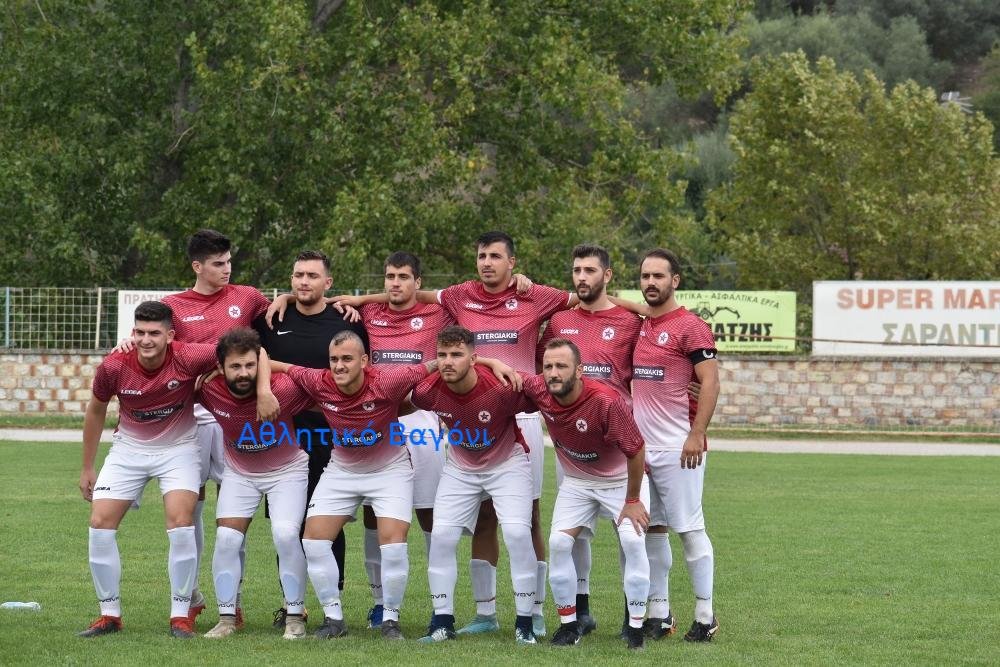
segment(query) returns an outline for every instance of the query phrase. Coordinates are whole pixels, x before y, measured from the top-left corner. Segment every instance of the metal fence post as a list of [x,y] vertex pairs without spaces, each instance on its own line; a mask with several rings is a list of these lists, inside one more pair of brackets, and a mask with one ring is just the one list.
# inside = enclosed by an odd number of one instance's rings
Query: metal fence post
[[97,287],[97,301],[95,323],[94,345],[94,349],[99,349],[100,345],[100,330],[101,320],[102,298],[102,288]]
[[5,289],[5,348],[11,348],[11,330],[10,332],[11,324],[11,289],[8,285]]

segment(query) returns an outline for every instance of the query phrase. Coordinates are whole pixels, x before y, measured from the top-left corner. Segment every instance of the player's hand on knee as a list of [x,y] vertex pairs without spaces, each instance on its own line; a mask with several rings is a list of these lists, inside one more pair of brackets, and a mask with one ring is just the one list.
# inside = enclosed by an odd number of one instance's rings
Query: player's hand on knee
[[617,524],[621,525],[624,520],[630,520],[638,535],[642,535],[647,531],[649,523],[649,515],[643,503],[640,500],[636,502],[626,502],[618,518]]
[[96,481],[96,472],[92,469],[83,469],[80,476],[79,487],[83,497],[87,502],[92,502],[93,498],[93,492]]

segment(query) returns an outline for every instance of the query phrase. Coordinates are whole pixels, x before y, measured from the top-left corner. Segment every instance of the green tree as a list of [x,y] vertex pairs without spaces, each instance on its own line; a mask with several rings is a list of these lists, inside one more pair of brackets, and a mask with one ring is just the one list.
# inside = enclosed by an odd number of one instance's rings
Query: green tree
[[724,248],[738,264],[737,283],[745,288],[794,289],[807,301],[813,279],[995,279],[1000,261],[1000,164],[992,152],[991,126],[981,115],[969,116],[952,106],[940,106],[934,93],[909,81],[888,91],[871,73],[861,79],[837,69],[833,61],[824,57],[813,67],[802,52],[754,61],[751,92],[738,104],[729,122],[735,159],[732,183],[714,191],[708,202],[714,228],[728,240]]
[[649,143],[626,105],[628,90],[670,83],[689,96],[707,89],[721,100],[734,86],[740,45],[731,30],[749,8],[749,0],[650,0],[610,3],[507,1],[319,1],[247,0],[238,5],[171,0],[154,3],[108,0],[86,4],[29,1],[9,2],[0,31],[0,69],[6,73],[0,98],[0,204],[13,235],[0,254],[0,280],[10,283],[161,285],[188,281],[182,239],[197,227],[213,226],[235,237],[241,281],[284,285],[293,251],[317,246],[334,256],[339,285],[355,285],[381,270],[381,259],[392,249],[407,248],[424,256],[430,273],[470,274],[472,240],[485,229],[506,228],[520,241],[518,254],[529,273],[545,281],[565,281],[566,247],[583,239],[606,243],[619,257],[633,255],[646,239],[683,246],[683,184],[670,179],[682,162],[677,150]]
[[1000,153],[1000,42],[998,42],[987,57],[982,60],[982,72],[980,83],[982,89],[980,93],[973,98],[973,104],[975,109],[982,112],[991,122],[994,128],[994,147]]

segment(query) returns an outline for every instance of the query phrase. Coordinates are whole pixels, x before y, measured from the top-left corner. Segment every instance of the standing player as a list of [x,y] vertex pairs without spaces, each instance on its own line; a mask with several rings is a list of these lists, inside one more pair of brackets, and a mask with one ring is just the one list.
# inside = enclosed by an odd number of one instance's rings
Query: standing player
[[[374,303],[363,306],[361,312],[371,347],[371,360],[374,365],[423,363],[436,359],[436,334],[454,321],[440,305],[417,303],[416,295],[421,283],[421,266],[419,258],[407,252],[395,252],[386,259],[384,265],[384,284],[389,303]],[[424,536],[428,554],[430,549],[435,496],[445,456],[444,448],[436,446],[429,440],[419,445],[409,444],[414,471],[413,507]],[[369,627],[379,627],[382,619],[381,557],[374,513],[369,505],[364,505],[365,540],[365,564],[374,604],[369,614]],[[425,432],[439,430],[439,418],[432,412],[419,410],[400,418],[405,434],[417,428]]]
[[[270,302],[257,288],[231,284],[231,240],[215,230],[203,229],[193,234],[188,240],[187,255],[196,278],[192,288],[181,293],[167,296],[161,300],[173,310],[175,317],[176,340],[181,342],[210,344],[214,346],[222,335],[234,327],[248,326],[268,308]],[[209,478],[220,484],[224,468],[223,438],[221,429],[210,412],[196,404],[195,415],[198,425],[197,439],[201,454],[201,486],[194,516],[198,558],[200,564],[204,543],[203,510],[205,494],[205,484]],[[205,608],[205,600],[197,585],[192,597],[191,614],[192,621]],[[273,417],[277,407],[272,404],[267,404],[264,417]],[[237,606],[237,623],[242,626],[242,610]],[[241,552],[241,559],[245,558],[245,552]]]
[[354,516],[359,505],[367,499],[372,504],[377,520],[382,562],[382,582],[384,597],[382,637],[394,640],[404,639],[399,624],[399,615],[408,577],[407,533],[412,511],[413,469],[407,448],[390,444],[390,427],[397,422],[400,405],[416,384],[425,377],[435,363],[378,368],[369,366],[361,338],[353,332],[343,331],[334,336],[329,345],[329,371],[271,363],[274,370],[286,370],[293,381],[319,404],[330,427],[333,448],[330,461],[310,499],[302,544],[306,555],[309,575],[325,614],[324,624],[316,631],[317,638],[337,638],[347,634],[338,587],[339,569],[331,550],[332,542]]
[[509,555],[516,610],[515,639],[518,644],[536,644],[532,620],[536,581],[535,556],[530,536],[532,479],[527,449],[517,425],[515,414],[534,409],[523,393],[515,392],[476,367],[476,344],[474,334],[462,327],[452,326],[438,334],[437,356],[439,371],[416,387],[411,400],[416,407],[437,412],[448,428],[450,451],[437,491],[428,575],[434,609],[434,615],[426,636],[419,640],[426,643],[454,639],[454,592],[457,575],[456,548],[463,532],[473,533],[483,499],[492,499]]
[[[299,253],[294,261],[291,279],[291,287],[295,297],[294,307],[283,313],[283,318],[258,318],[253,324],[270,359],[308,368],[326,370],[330,368],[329,347],[331,339],[341,332],[350,331],[361,337],[366,351],[368,346],[367,332],[360,323],[346,321],[338,310],[324,301],[324,294],[332,285],[331,266],[329,258],[322,252],[308,250]],[[292,418],[297,431],[310,433],[306,446],[309,460],[308,471],[307,498],[311,498],[331,455],[331,446],[327,437],[328,424],[318,408],[300,412]],[[346,541],[342,530],[332,542],[331,549],[337,563],[339,575],[338,586],[342,591],[344,583]],[[283,605],[275,613],[274,627],[281,629],[286,625],[287,606]]]
[[[176,638],[194,637],[193,621],[187,618],[196,577],[197,557],[192,515],[198,498],[200,458],[195,437],[196,424],[192,409],[195,379],[215,366],[214,346],[175,344],[171,308],[159,302],[143,302],[135,308],[134,351],[110,353],[96,370],[83,428],[83,462],[79,485],[84,498],[92,503],[89,536],[90,567],[102,615],[79,636],[91,637],[119,631],[122,627],[120,591],[121,567],[116,531],[132,502],[140,497],[148,480],[157,477],[163,497],[167,533],[169,541],[168,568],[171,587],[170,633]],[[99,475],[95,474],[94,461],[109,402],[113,396],[119,397],[119,424]]]
[[275,422],[265,422],[256,428],[256,385],[260,363],[267,364],[266,352],[262,352],[258,334],[252,329],[240,327],[227,332],[218,342],[216,353],[221,375],[205,383],[197,394],[201,404],[215,416],[224,433],[226,465],[218,500],[216,541],[212,568],[220,617],[219,623],[204,636],[215,638],[227,637],[236,630],[236,596],[243,572],[240,556],[247,530],[264,494],[269,500],[272,538],[278,555],[279,576],[288,608],[284,639],[305,638],[305,624],[303,619],[306,576],[306,563],[300,540],[300,528],[305,511],[309,456],[297,446],[291,416],[315,403],[284,374],[275,374],[270,386],[282,409]]
[[[582,244],[573,249],[572,280],[580,304],[578,308],[557,312],[550,319],[538,348],[537,359],[541,361],[546,344],[557,337],[572,341],[580,351],[584,377],[605,383],[619,393],[631,408],[632,354],[642,321],[635,313],[611,302],[605,288],[612,278],[609,253],[602,246]],[[590,613],[589,602],[589,577],[591,569],[591,533],[581,530],[574,544],[572,554],[577,577],[576,614],[582,634],[587,634],[598,627],[596,621]],[[557,465],[557,482],[562,484],[562,467]],[[624,621],[627,627],[629,613]],[[557,456],[557,464],[563,459]]]
[[578,347],[567,339],[554,338],[546,345],[542,363],[543,373],[525,381],[524,391],[538,407],[546,422],[565,475],[555,503],[550,538],[550,582],[562,625],[552,638],[555,645],[576,645],[583,633],[575,603],[577,575],[571,553],[579,535],[589,533],[592,537],[598,515],[605,515],[616,523],[620,543],[625,555],[624,583],[628,612],[626,637],[630,649],[643,648],[643,623],[649,586],[649,568],[643,536],[649,517],[645,509],[649,502],[648,488],[644,479],[643,441],[632,417],[630,407],[621,395],[603,383],[584,377],[584,368]]
[[[650,535],[665,534],[670,527],[681,539],[696,600],[695,620],[684,638],[689,641],[711,641],[719,626],[712,609],[714,562],[713,547],[705,530],[702,501],[707,443],[706,432],[719,395],[719,376],[714,337],[706,323],[677,303],[674,293],[681,280],[679,260],[673,252],[654,248],[641,261],[640,284],[650,315],[643,323],[633,357],[633,391],[635,420],[645,438],[651,490]],[[676,625],[667,604],[651,602],[647,622],[650,636],[657,638],[672,633]],[[651,558],[651,590],[658,580],[666,588],[670,560]],[[695,378],[701,385],[698,400],[692,400],[687,391],[687,384]]]

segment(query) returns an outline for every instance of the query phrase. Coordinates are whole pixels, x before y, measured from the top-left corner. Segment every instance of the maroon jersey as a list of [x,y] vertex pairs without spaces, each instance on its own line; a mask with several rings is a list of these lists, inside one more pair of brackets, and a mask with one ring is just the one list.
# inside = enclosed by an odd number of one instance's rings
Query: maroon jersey
[[195,379],[216,367],[215,346],[172,342],[167,347],[163,366],[150,372],[139,364],[137,349],[127,353],[113,352],[106,357],[97,369],[92,384],[92,396],[105,403],[117,394],[119,401],[119,423],[115,430],[127,444],[153,447],[167,447],[194,436],[196,424],[192,410]]
[[454,320],[446,310],[438,304],[417,304],[411,308],[401,311],[391,309],[388,304],[365,304],[360,310],[368,336],[373,364],[410,364],[430,362],[436,358],[436,336],[443,328],[454,324]]
[[[476,386],[467,394],[458,394],[451,390],[437,371],[415,387],[411,400],[416,407],[434,412],[447,424],[450,458],[458,468],[472,472],[482,472],[496,467],[510,459],[516,447],[521,446],[526,453],[528,448],[516,424],[516,415],[520,412],[532,412],[537,409],[524,394],[504,385],[487,368],[475,366],[470,370],[478,375]],[[464,432],[461,442],[451,436],[452,429]]]
[[197,394],[199,401],[215,418],[223,430],[225,446],[224,450],[226,463],[239,473],[250,475],[258,475],[278,470],[297,458],[299,449],[292,420],[293,415],[316,403],[285,374],[276,372],[271,378],[271,389],[280,404],[280,413],[276,420],[263,424],[257,421],[256,393],[246,397],[236,397],[230,391],[223,376],[217,376],[203,386]]
[[241,285],[228,284],[212,295],[203,295],[191,289],[161,299],[174,311],[173,322],[176,341],[214,344],[228,331],[238,326],[251,326],[254,319],[265,312],[269,305],[269,301],[257,288]]
[[585,377],[601,381],[617,390],[631,407],[632,401],[630,387],[632,372],[632,355],[642,321],[640,317],[619,306],[595,312],[580,308],[561,311],[554,314],[544,332],[538,350],[538,361],[541,362],[545,344],[555,338],[564,338],[576,344],[580,350]]
[[365,367],[363,386],[354,394],[349,396],[342,393],[334,381],[329,369],[308,369],[293,365],[288,372],[293,381],[317,402],[331,430],[328,443],[332,447],[331,460],[348,472],[359,473],[375,472],[409,457],[407,448],[390,442],[390,425],[397,423],[400,404],[417,383],[428,375],[425,365]]
[[632,458],[642,449],[644,442],[632,416],[630,407],[619,393],[606,385],[594,380],[582,378],[583,392],[573,404],[563,407],[549,393],[543,376],[537,375],[525,380],[523,392],[533,400],[545,420],[557,454],[566,476],[592,483],[624,483],[627,479],[627,458]]
[[681,307],[670,312],[643,322],[633,356],[633,390],[635,418],[650,450],[680,451],[690,431],[690,427],[697,410],[697,402],[688,395],[687,386],[690,381],[698,379],[693,369],[698,362],[716,358],[715,342],[709,326],[699,317]]
[[469,281],[438,291],[438,299],[459,324],[475,334],[477,355],[495,358],[524,373],[533,374],[535,369],[535,352],[541,324],[555,313],[567,307],[570,296],[567,292],[543,285],[534,285],[525,295],[517,294],[513,286],[497,294],[487,292],[480,281]]

